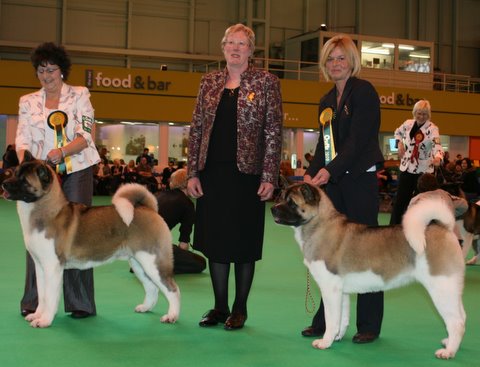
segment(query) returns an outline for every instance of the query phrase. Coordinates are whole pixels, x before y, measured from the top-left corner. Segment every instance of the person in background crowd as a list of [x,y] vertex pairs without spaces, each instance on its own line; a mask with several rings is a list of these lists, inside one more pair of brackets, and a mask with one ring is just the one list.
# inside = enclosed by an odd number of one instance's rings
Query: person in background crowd
[[[378,141],[380,122],[380,107],[378,94],[370,83],[356,77],[360,72],[361,64],[357,49],[351,38],[345,35],[339,35],[328,40],[322,48],[320,59],[320,67],[326,79],[334,82],[334,87],[321,99],[319,108],[320,134],[313,159],[308,167],[304,177],[305,182],[318,186],[326,185],[326,191],[336,209],[350,220],[367,225],[376,226],[379,207],[379,193],[375,167],[383,162],[383,156]],[[357,332],[353,338],[353,343],[369,343],[377,339],[380,333],[383,316],[383,292],[357,294]],[[311,324],[301,332],[304,337],[322,336],[326,328],[323,300]]]
[[468,158],[463,158],[461,162],[462,174],[460,180],[462,181],[461,188],[465,194],[467,201],[471,202],[475,202],[478,200],[479,190],[479,184],[478,180],[476,167],[473,166],[472,161]]
[[120,185],[124,182],[124,166],[121,165],[120,159],[114,159],[113,164],[110,168],[110,173],[112,178],[112,182],[111,186],[112,193],[116,192],[116,191]]
[[311,162],[313,158],[313,157],[310,153],[306,153],[304,156],[305,160],[305,163],[304,168],[307,169]]
[[169,183],[171,175],[175,172],[174,162],[175,161],[171,160],[168,162],[168,166],[164,168],[162,173],[162,177],[161,184],[162,182],[162,187],[168,190],[170,187]]
[[136,166],[134,160],[130,160],[124,169],[124,179],[125,183],[133,183],[137,181],[137,175]]
[[449,152],[447,151],[444,152],[443,162],[443,166],[446,166],[449,162],[450,164],[450,159]]
[[106,165],[102,159],[98,164],[93,167],[94,189],[94,195],[110,195],[112,190],[112,178],[111,171],[107,163]]
[[16,151],[15,144],[9,144],[2,158],[3,169],[5,170],[6,169],[16,167],[19,163],[18,157]]
[[[34,157],[47,161],[56,167],[61,177],[62,188],[68,200],[91,206],[93,193],[93,166],[101,160],[92,138],[92,132],[95,123],[93,110],[88,89],[82,86],[71,86],[65,83],[68,78],[71,66],[70,58],[64,48],[53,43],[44,43],[37,47],[31,55],[31,61],[42,88],[38,91],[22,96],[19,102],[19,118],[16,137],[16,146],[19,162],[23,162],[25,150],[30,151]],[[68,269],[64,271],[63,291],[65,312],[71,312],[72,318],[84,318],[96,314],[94,295],[93,270]],[[38,301],[34,261],[27,252],[27,264],[25,290],[21,303],[21,314],[25,316],[35,311]],[[59,137],[54,125],[54,123],[65,119],[65,125]]]
[[99,155],[102,163],[106,166],[108,166],[109,162],[108,156],[108,152],[107,148],[103,147],[102,147],[99,152]]
[[152,166],[153,162],[153,160],[152,156],[149,155],[149,148],[144,148],[143,151],[143,153],[136,158],[136,165],[139,165],[141,162],[141,158],[144,157],[145,157],[148,165]]
[[142,156],[139,163],[136,168],[137,183],[144,185],[146,185],[149,190],[153,193],[157,192],[158,187],[158,183],[153,174],[152,167],[148,163],[147,156]]
[[[256,68],[249,62],[254,52],[255,36],[251,29],[242,24],[237,24],[227,29],[221,43],[222,50],[226,61],[226,69],[207,74],[202,77],[190,129],[188,169],[189,176],[188,193],[197,199],[197,212],[194,233],[194,248],[207,256],[214,295],[214,308],[204,314],[198,325],[209,328],[221,322],[226,330],[242,329],[247,318],[247,301],[253,281],[256,261],[262,258],[265,212],[265,201],[271,198],[278,180],[281,151],[283,114],[279,79],[275,75]],[[228,285],[231,262],[235,267],[235,298],[231,311],[228,302]]]
[[399,224],[412,198],[416,192],[418,178],[424,173],[434,173],[434,167],[439,167],[442,162],[443,154],[443,149],[440,142],[439,128],[431,121],[431,107],[429,101],[425,100],[420,100],[413,106],[413,119],[406,120],[400,127],[396,129],[394,134],[398,148],[398,153],[401,160],[400,167],[400,174],[398,188],[391,216],[390,224]]

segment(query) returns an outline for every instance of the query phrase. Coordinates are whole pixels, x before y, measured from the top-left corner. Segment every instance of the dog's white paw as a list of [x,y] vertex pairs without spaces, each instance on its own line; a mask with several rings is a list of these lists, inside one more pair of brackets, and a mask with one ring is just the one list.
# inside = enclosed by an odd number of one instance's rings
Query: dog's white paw
[[328,349],[331,345],[332,343],[333,342],[325,339],[317,339],[312,342],[312,346],[317,349]]
[[177,321],[178,317],[178,315],[174,315],[166,314],[160,318],[160,321],[163,323],[175,323]]
[[45,328],[50,326],[52,322],[51,320],[44,318],[40,318],[42,317],[35,319],[30,322],[30,325],[35,328]]
[[440,349],[435,352],[435,356],[440,359],[450,359],[454,357],[455,355],[453,352],[449,351],[446,349]]
[[448,343],[449,338],[448,340],[448,338],[445,338],[441,340],[441,342],[442,346],[446,347]]
[[342,334],[338,334],[336,335],[334,340],[337,341],[341,341],[343,339],[344,333]]
[[140,304],[135,307],[135,312],[140,313],[144,313],[150,311],[150,308],[146,307],[144,304]]
[[28,314],[25,318],[26,321],[31,322],[36,319],[40,318],[41,314],[39,312],[38,315],[35,311],[35,313]]

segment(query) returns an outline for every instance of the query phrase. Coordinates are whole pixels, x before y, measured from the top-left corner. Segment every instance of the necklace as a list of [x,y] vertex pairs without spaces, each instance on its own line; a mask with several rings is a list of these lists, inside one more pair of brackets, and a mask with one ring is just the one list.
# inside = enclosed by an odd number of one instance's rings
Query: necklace
[[238,87],[236,88],[227,88],[229,92],[229,96],[232,97],[235,95],[235,92]]

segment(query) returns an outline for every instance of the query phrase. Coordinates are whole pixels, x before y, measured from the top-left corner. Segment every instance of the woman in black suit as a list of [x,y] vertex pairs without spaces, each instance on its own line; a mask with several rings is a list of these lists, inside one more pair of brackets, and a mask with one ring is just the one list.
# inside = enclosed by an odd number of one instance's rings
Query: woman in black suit
[[[320,101],[319,115],[321,132],[313,159],[307,169],[304,180],[316,186],[326,185],[326,191],[338,211],[346,215],[350,220],[369,225],[376,225],[379,205],[378,188],[376,177],[376,166],[383,161],[383,156],[379,147],[378,138],[380,123],[380,107],[378,94],[369,82],[356,77],[359,73],[361,67],[358,50],[349,36],[339,35],[330,39],[322,48],[320,66],[327,80],[332,80],[336,84]],[[374,341],[379,336],[383,314],[383,292],[359,294],[357,300],[357,333],[352,340],[356,343],[366,343]],[[302,331],[303,336],[321,336],[325,331],[325,321],[323,301],[313,320],[312,325]]]

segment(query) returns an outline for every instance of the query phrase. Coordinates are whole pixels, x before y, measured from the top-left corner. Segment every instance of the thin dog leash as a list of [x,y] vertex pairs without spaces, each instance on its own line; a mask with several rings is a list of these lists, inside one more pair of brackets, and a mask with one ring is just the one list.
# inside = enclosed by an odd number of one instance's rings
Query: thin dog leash
[[[305,304],[305,308],[307,313],[312,314],[315,312],[316,305],[311,291],[311,286],[310,273],[307,267],[306,274],[306,287]],[[313,306],[310,310],[309,305]]]

